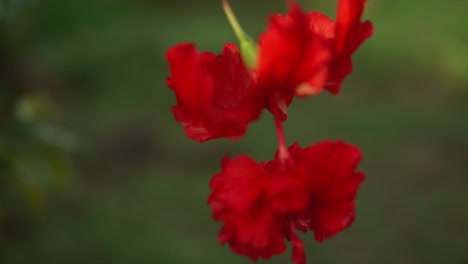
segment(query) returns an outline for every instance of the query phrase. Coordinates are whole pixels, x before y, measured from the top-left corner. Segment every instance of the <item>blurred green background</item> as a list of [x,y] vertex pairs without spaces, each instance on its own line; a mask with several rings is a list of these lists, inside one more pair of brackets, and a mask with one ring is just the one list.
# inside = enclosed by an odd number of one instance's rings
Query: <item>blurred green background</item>
[[[222,44],[236,41],[217,0],[41,0],[2,0],[0,6],[0,263],[250,263],[249,259],[231,253],[229,247],[219,245],[216,239],[220,224],[213,221],[206,199],[210,177],[220,169],[220,161],[225,154],[248,153],[258,160],[270,160],[276,148],[273,120],[266,112],[251,128],[245,138],[237,142],[220,140],[199,144],[185,138],[182,128],[173,118],[170,108],[175,102],[174,93],[164,85],[169,70],[163,56],[169,46],[185,41],[196,42],[200,49],[220,52]],[[309,263],[468,263],[468,20],[466,16],[468,1],[455,0],[443,1],[369,0],[365,18],[372,20],[376,28],[375,35],[365,43],[354,57],[355,71],[345,82],[339,97],[324,93],[317,97],[295,101],[290,108],[290,116],[285,125],[288,144],[298,139],[302,146],[325,139],[343,139],[360,146],[365,156],[361,168],[368,176],[358,195],[357,219],[352,227],[321,244],[314,242],[310,232],[301,236],[305,241]],[[245,30],[255,37],[265,29],[267,14],[286,11],[284,1],[232,1],[232,6]],[[309,10],[320,10],[334,18],[335,0],[298,1]],[[272,259],[267,263],[288,263],[290,253]]]

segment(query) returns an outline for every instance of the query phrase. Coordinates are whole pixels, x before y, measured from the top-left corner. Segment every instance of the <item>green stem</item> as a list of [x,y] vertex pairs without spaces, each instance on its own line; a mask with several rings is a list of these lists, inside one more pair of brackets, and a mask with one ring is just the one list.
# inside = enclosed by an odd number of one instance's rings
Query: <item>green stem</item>
[[236,35],[239,40],[240,44],[240,51],[244,62],[247,67],[251,69],[255,68],[257,63],[257,45],[244,31],[237,20],[227,0],[222,0],[223,9]]
[[247,40],[248,38],[246,34],[243,30],[233,12],[227,0],[223,0],[222,2],[223,8],[224,11],[228,19],[228,20],[232,27],[234,31],[240,42]]

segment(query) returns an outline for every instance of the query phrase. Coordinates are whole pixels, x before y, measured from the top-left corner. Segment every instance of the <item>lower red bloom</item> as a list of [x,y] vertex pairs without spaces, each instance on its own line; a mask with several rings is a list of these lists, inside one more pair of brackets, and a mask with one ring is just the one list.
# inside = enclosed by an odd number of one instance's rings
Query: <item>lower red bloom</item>
[[297,264],[305,264],[304,246],[294,230],[313,230],[317,241],[330,237],[349,226],[354,221],[354,201],[357,190],[365,175],[355,170],[361,157],[359,149],[351,145],[340,142],[326,141],[303,149],[296,143],[289,148],[291,163],[285,162],[278,154],[273,161],[258,164],[248,156],[240,156],[232,160],[225,158],[222,164],[222,171],[214,176],[210,183],[212,192],[208,199],[215,220],[224,222],[219,235],[220,242],[229,244],[234,252],[247,256],[254,260],[261,258],[267,259],[274,255],[282,253],[286,249],[284,239],[291,241],[293,246],[292,260]]
[[289,190],[297,193],[286,193],[275,179],[287,175],[275,175],[275,172],[268,171],[265,164],[258,164],[248,156],[239,156],[232,160],[226,157],[223,161],[222,167],[223,171],[215,175],[210,183],[210,187],[213,191],[207,200],[213,211],[214,220],[225,222],[218,237],[221,243],[228,243],[234,252],[247,256],[254,260],[261,258],[267,259],[286,250],[286,246],[283,239],[286,223],[287,212],[291,209],[298,211],[304,210],[307,204],[303,202],[297,209],[297,204],[280,201],[278,205],[276,200],[282,200],[284,196],[288,194],[302,201],[308,201],[306,190],[302,187],[302,192],[297,190]]
[[167,80],[167,84],[175,93],[178,104],[171,109],[177,121],[185,127],[185,134],[190,138],[200,142],[221,137],[236,139],[243,136],[249,123],[259,117],[263,104],[258,103],[255,86],[243,62],[237,47],[233,44],[226,44],[221,55],[216,56],[209,52],[199,53],[193,44],[184,43],[170,48],[167,52],[166,57],[170,65],[171,76]]
[[352,224],[355,218],[355,198],[359,185],[363,182],[365,177],[364,173],[355,171],[362,157],[360,150],[354,146],[341,141],[335,142],[329,141],[325,141],[303,149],[296,143],[289,148],[293,160],[296,165],[297,174],[304,178],[306,183],[312,194],[308,208],[302,212],[296,215],[295,222],[297,229],[304,231],[308,228],[312,229],[316,240],[320,242],[325,238],[329,238]]

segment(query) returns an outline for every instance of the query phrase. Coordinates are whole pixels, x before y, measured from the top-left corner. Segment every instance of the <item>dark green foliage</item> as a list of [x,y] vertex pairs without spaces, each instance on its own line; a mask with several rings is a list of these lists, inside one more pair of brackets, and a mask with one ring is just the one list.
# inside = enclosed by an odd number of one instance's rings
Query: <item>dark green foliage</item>
[[33,4],[37,2],[39,0],[0,0],[0,21],[4,19],[12,18],[26,8]]

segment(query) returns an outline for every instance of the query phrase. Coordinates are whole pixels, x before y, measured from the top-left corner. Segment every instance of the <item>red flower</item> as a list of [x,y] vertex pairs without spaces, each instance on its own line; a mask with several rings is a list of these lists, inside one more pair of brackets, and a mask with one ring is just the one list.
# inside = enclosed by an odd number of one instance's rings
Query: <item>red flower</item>
[[329,41],[332,48],[333,57],[331,61],[330,72],[325,88],[334,94],[339,93],[342,82],[347,75],[351,73],[353,68],[352,64],[351,57],[362,43],[374,33],[374,27],[370,21],[360,22],[366,0],[339,0],[337,11],[337,18],[335,22],[323,14],[316,12],[311,12],[308,17],[309,23],[313,31]]
[[236,253],[248,256],[255,261],[260,257],[266,259],[273,255],[283,253],[286,249],[283,237],[286,226],[287,212],[299,212],[305,209],[309,198],[304,185],[297,185],[296,188],[290,188],[295,184],[293,175],[289,177],[268,170],[265,164],[258,164],[248,156],[239,156],[232,160],[227,157],[222,161],[222,172],[215,175],[210,182],[210,188],[213,190],[207,201],[212,207],[214,220],[225,222],[218,237],[221,243],[229,243],[232,250]]
[[359,186],[363,181],[365,177],[364,173],[355,171],[362,157],[360,150],[357,147],[341,142],[324,141],[306,148],[301,149],[297,143],[292,145],[289,150],[296,166],[296,171],[306,182],[312,194],[309,206],[306,210],[296,215],[295,222],[297,229],[304,231],[308,228],[312,229],[316,240],[320,242],[325,238],[331,237],[340,231],[350,226],[354,220],[355,216],[355,197]]
[[296,143],[289,148],[292,163],[288,165],[277,153],[275,160],[258,164],[247,156],[240,156],[232,160],[225,158],[222,164],[222,172],[215,175],[210,182],[211,194],[208,199],[215,220],[224,222],[219,235],[220,242],[229,244],[234,252],[250,257],[254,261],[261,257],[267,259],[274,255],[283,253],[286,249],[284,239],[291,241],[293,245],[292,260],[297,264],[305,264],[305,254],[302,242],[293,229],[304,231],[310,229],[314,231],[316,240],[321,241],[348,227],[354,221],[354,201],[357,189],[364,178],[364,173],[354,172],[361,157],[359,149],[347,143],[326,141],[303,149]]
[[290,11],[284,17],[280,14],[271,17],[267,29],[260,37],[257,71],[259,87],[268,91],[267,108],[282,120],[286,119],[286,108],[291,102],[294,95],[301,97],[320,93],[325,88],[335,94],[339,92],[342,80],[352,71],[351,56],[362,43],[366,39],[372,35],[374,29],[370,21],[359,22],[364,8],[365,0],[339,0],[338,15],[336,23],[324,15],[318,12],[311,12],[307,14],[293,1],[289,4]]
[[177,121],[185,127],[185,134],[190,138],[199,142],[221,137],[237,139],[243,136],[249,123],[259,117],[263,105],[259,104],[254,84],[243,62],[237,47],[233,44],[226,44],[221,55],[216,56],[212,53],[208,52],[199,53],[194,45],[185,43],[174,46],[167,51],[166,58],[170,66],[171,77],[167,78],[167,84],[175,93],[178,104],[171,109]]
[[258,60],[258,85],[263,89],[269,91],[269,97],[267,101],[267,107],[273,114],[282,116],[283,121],[286,117],[286,108],[291,102],[294,95],[302,96],[319,93],[327,81],[328,73],[328,65],[331,58],[331,51],[325,39],[315,32],[310,28],[307,14],[303,12],[297,4],[291,2],[290,7],[290,11],[285,17],[280,14],[271,17],[269,23],[267,30],[260,36]]

